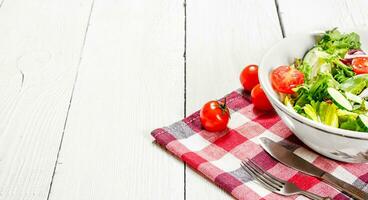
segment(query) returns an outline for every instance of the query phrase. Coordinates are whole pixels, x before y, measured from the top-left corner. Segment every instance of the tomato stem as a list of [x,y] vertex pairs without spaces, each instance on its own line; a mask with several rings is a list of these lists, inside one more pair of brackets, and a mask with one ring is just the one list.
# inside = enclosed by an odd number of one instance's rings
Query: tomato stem
[[224,101],[221,105],[220,103],[220,109],[222,110],[222,114],[224,114],[228,112],[227,109],[227,103],[226,98],[225,96]]

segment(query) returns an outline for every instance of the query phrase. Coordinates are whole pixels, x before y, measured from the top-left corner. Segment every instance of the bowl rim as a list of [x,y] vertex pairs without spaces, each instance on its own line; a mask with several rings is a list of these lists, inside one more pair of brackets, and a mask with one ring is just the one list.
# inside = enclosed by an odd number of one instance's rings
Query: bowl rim
[[[368,140],[368,133],[364,132],[353,131],[344,129],[337,128],[325,125],[307,118],[286,107],[279,99],[277,96],[272,93],[273,89],[270,82],[269,73],[265,70],[264,65],[265,61],[274,51],[280,45],[286,41],[295,39],[300,38],[300,39],[312,36],[316,36],[316,35],[321,33],[321,31],[313,31],[315,32],[297,34],[282,39],[273,45],[264,55],[261,60],[259,69],[258,70],[259,81],[261,86],[265,92],[267,97],[272,103],[272,105],[295,120],[312,128],[316,129],[325,133],[343,137],[361,140]],[[351,29],[350,31],[358,30],[363,31],[368,31],[365,29]],[[265,84],[269,81],[269,85]]]

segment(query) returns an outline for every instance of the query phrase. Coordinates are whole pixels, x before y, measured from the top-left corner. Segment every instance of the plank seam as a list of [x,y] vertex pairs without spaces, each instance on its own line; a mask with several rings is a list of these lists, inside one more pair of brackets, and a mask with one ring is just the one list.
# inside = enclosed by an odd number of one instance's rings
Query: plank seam
[[285,34],[284,27],[281,15],[279,8],[279,5],[278,0],[275,0],[275,4],[278,17],[279,24],[281,29],[283,39],[284,37],[285,39]]
[[[185,118],[187,114],[186,111],[186,95],[187,97],[186,90],[186,85],[187,81],[186,76],[186,55],[187,37],[187,15],[186,8],[187,10],[186,0],[184,0],[183,6],[184,8],[184,53],[183,58],[184,56],[184,118]],[[185,162],[184,164],[184,194],[183,196],[184,200],[186,200],[186,174],[187,166]]]
[[[21,75],[21,84],[19,90],[20,92],[22,89],[24,84],[25,76],[24,71],[23,73],[22,69],[20,69],[18,65],[19,60],[20,56],[17,60],[17,65],[16,66],[19,71],[19,72]],[[1,5],[0,3],[0,7],[1,9]]]
[[66,118],[64,124],[63,131],[61,137],[59,146],[55,162],[52,176],[47,197],[47,200],[49,200],[50,196],[57,167],[61,149],[62,147],[66,127],[69,114],[72,102],[73,96],[75,89],[76,83],[78,79],[79,70],[82,59],[82,56],[84,51],[87,35],[90,24],[90,23],[92,12],[94,5],[94,0],[93,0],[91,4],[91,6],[87,22],[87,24],[84,35],[82,46],[80,52],[80,57],[78,63],[76,74],[75,76],[72,90],[66,115]]

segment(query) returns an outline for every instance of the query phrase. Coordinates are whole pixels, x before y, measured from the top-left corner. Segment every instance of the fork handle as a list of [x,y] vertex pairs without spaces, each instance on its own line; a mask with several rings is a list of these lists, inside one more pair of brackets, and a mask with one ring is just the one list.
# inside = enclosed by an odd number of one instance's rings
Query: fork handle
[[302,195],[307,197],[313,200],[331,200],[331,198],[327,197],[322,197],[313,193],[306,191],[301,191],[300,194],[302,194]]

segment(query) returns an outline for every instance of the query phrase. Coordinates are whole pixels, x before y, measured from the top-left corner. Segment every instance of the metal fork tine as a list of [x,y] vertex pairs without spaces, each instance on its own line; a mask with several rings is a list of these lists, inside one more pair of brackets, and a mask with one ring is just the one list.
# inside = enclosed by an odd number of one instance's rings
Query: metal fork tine
[[250,170],[246,165],[242,164],[241,163],[241,167],[250,175],[255,179],[259,181],[263,186],[264,187],[269,190],[273,192],[277,191],[277,189],[271,185],[270,185],[261,179],[255,174],[251,171]]
[[281,183],[285,183],[285,181],[280,179],[269,173],[265,170],[260,167],[259,166],[259,165],[254,162],[255,161],[249,160],[247,161],[253,165],[253,166],[261,171],[267,175],[271,178],[273,178],[280,182]]
[[326,197],[322,197],[304,190],[299,189],[297,186],[292,183],[284,181],[270,174],[264,170],[255,163],[249,160],[245,161],[242,161],[240,164],[243,169],[254,179],[261,185],[272,192],[282,195],[287,196],[298,194],[300,194],[312,199],[319,200],[330,200],[330,198]]
[[281,186],[285,184],[285,181],[282,180],[276,177],[264,170],[255,163],[253,161],[249,160],[247,160],[247,163],[256,170],[261,173],[265,175],[265,177],[269,178],[270,180],[276,184],[280,185]]
[[279,183],[274,183],[274,182],[271,178],[267,177],[262,173],[254,169],[249,163],[245,162],[242,163],[246,166],[254,173],[265,181],[269,183],[269,184],[274,186],[274,187],[279,189],[284,185],[282,185]]
[[243,169],[245,169],[247,172],[249,174],[256,180],[264,187],[269,190],[273,192],[277,192],[278,191],[275,187],[264,181],[257,175],[255,174],[251,171],[250,170],[246,165],[242,165]]

